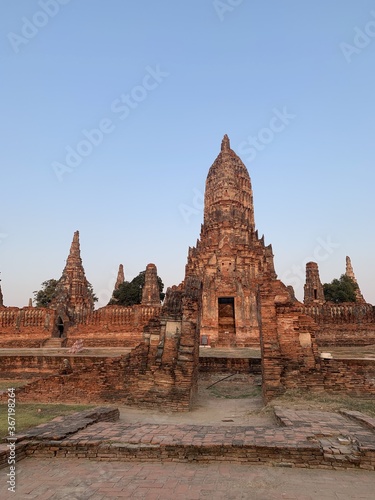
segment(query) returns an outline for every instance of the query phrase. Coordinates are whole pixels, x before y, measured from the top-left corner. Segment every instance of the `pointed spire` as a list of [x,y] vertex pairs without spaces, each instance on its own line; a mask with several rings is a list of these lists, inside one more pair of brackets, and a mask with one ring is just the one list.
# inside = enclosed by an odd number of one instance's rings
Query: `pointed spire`
[[222,141],[221,146],[221,151],[226,151],[230,150],[230,142],[229,138],[227,134],[225,134]]
[[71,264],[76,264],[77,260],[81,261],[80,253],[79,232],[78,230],[74,232],[74,234],[73,239],[71,245],[70,250],[67,261],[67,266],[69,262]]
[[[221,151],[210,168],[206,180],[206,186],[204,198],[204,226],[207,230],[207,222],[213,227],[216,227],[225,225],[232,228],[237,218],[245,234],[253,233],[255,229],[253,196],[250,177],[246,167],[242,161],[230,147],[230,143],[228,135],[224,135],[221,145]],[[243,223],[245,215],[246,219],[246,229]]]
[[123,264],[120,264],[119,267],[116,281],[114,289],[117,290],[121,284],[123,284],[125,280],[125,278]]
[[347,276],[352,279],[352,280],[358,287],[355,292],[356,296],[356,301],[359,302],[365,303],[365,300],[359,288],[357,280],[355,276],[350,257],[346,255],[346,273],[345,271],[346,276]]
[[66,264],[61,277],[57,284],[55,296],[51,303],[50,307],[56,309],[60,312],[68,315],[71,319],[77,314],[89,314],[94,308],[94,299],[91,285],[86,278],[80,253],[79,231],[75,231]]
[[346,276],[350,277],[357,285],[357,282],[353,269],[351,262],[351,260],[349,256],[346,256]]

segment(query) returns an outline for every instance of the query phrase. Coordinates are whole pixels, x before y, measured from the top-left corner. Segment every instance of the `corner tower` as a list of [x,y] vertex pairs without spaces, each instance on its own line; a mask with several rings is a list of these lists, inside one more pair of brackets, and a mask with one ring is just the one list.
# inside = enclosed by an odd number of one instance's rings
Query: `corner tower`
[[322,304],[325,302],[323,286],[320,279],[319,272],[318,264],[314,262],[308,262],[306,265],[306,281],[304,287],[304,304],[307,305],[318,304]]
[[259,286],[266,281],[276,279],[271,245],[265,246],[263,237],[259,238],[255,228],[252,187],[249,173],[241,160],[230,147],[229,137],[225,134],[221,146],[221,150],[208,172],[206,183],[204,206],[204,220],[196,247],[189,248],[188,259],[185,276],[199,278],[202,284],[202,304],[199,316],[200,335],[204,337],[203,341],[218,346],[259,346],[259,328],[257,310],[257,295]]

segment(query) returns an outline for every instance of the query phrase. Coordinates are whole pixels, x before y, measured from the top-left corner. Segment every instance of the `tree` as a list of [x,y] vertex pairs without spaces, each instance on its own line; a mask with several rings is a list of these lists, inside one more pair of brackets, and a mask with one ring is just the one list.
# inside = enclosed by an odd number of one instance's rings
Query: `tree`
[[33,292],[34,296],[34,300],[36,307],[48,307],[53,298],[54,298],[58,281],[54,279],[50,279],[45,281],[41,284],[42,288],[38,291]]
[[[113,296],[108,305],[114,305],[112,304],[127,306],[131,306],[136,304],[140,304],[142,299],[142,291],[145,281],[145,271],[141,271],[131,282],[126,281],[120,285],[118,289],[114,291]],[[160,296],[160,300],[164,300],[165,293],[163,293],[164,285],[159,275],[157,278],[159,287]]]
[[[38,291],[33,291],[35,306],[38,307],[49,307],[50,304],[56,293],[56,288],[59,281],[54,279],[50,279],[45,281],[41,284],[42,288]],[[98,302],[98,299],[94,293],[92,285],[88,282],[87,284],[89,292],[94,302]]]
[[339,279],[335,279],[330,283],[325,283],[323,286],[325,300],[337,303],[348,302],[356,302],[356,290],[358,289],[358,285],[349,277],[344,273]]
[[94,303],[98,301],[98,297],[95,295],[92,284],[91,283],[87,281],[87,287],[90,294]]

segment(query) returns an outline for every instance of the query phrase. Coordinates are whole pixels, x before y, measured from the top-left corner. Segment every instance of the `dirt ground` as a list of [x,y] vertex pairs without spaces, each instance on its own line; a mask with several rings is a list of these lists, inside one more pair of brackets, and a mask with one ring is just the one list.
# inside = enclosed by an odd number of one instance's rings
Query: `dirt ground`
[[131,423],[183,424],[218,425],[247,425],[272,426],[276,425],[272,414],[259,415],[258,412],[263,406],[261,395],[261,377],[257,375],[245,374],[239,374],[228,377],[228,374],[200,374],[197,400],[191,412],[178,413],[172,412],[162,412],[154,410],[144,410],[126,406],[119,406],[121,421]]

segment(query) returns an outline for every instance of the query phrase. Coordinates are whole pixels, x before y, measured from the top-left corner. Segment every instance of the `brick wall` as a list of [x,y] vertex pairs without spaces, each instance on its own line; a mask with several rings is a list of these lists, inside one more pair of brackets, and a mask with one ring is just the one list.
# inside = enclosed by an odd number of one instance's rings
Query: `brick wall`
[[[143,340],[143,329],[151,318],[157,318],[160,314],[160,306],[153,306],[137,305],[132,307],[110,306],[104,307],[89,314],[75,314],[73,319],[64,322],[64,334],[67,338],[66,346],[70,347],[78,338],[84,340],[84,345],[91,347],[133,347]],[[57,336],[56,323],[58,317],[55,310],[44,308],[8,308],[0,309],[0,348],[32,348],[41,347],[44,341],[53,336]]]
[[319,328],[316,332],[316,338],[319,346],[327,346],[331,345],[340,346],[357,346],[375,344],[375,318],[374,307],[369,304],[354,304],[350,303],[340,304],[331,304],[327,303],[323,305],[306,306],[301,308],[301,312],[312,317],[319,326]]
[[339,323],[341,324],[332,324],[320,325],[320,327],[316,334],[318,345],[322,347],[329,346],[362,346],[375,344],[375,323],[349,323],[345,324]]
[[26,307],[24,308],[8,307],[0,309],[0,347],[9,348],[40,347],[43,341],[52,335],[56,314],[54,310],[45,308],[38,308]]
[[[23,372],[35,375],[36,364],[40,367],[39,378],[23,387],[16,389],[17,402],[50,402],[81,403],[126,402],[128,397],[128,389],[126,385],[125,369],[127,356],[106,358],[90,357],[68,357],[73,371],[69,375],[59,375],[63,358],[33,357],[19,357],[18,362],[22,364],[23,360],[27,366]],[[0,396],[0,400],[6,400],[6,393]]]
[[126,356],[115,358],[83,357],[83,355],[66,357],[71,363],[72,373],[65,375],[57,374],[64,357],[57,358],[38,356],[25,358],[9,357],[5,366],[9,373],[29,373],[30,378],[38,372],[46,375],[42,378],[17,390],[17,401],[102,402],[121,402],[142,407],[158,408],[162,410],[182,411],[189,410],[197,392],[199,348],[199,339],[196,324],[197,313],[200,295],[200,284],[190,280],[183,296],[177,292],[177,299],[171,302],[160,318],[152,318],[144,329],[144,340]]
[[264,399],[267,401],[289,389],[297,388],[317,392],[327,391],[362,396],[375,395],[375,360],[342,359],[338,360],[327,360],[321,359],[318,351],[315,335],[319,327],[311,317],[301,313],[301,309],[297,303],[290,303],[281,283],[276,282],[260,289],[259,311],[261,315],[261,334],[263,393]]

